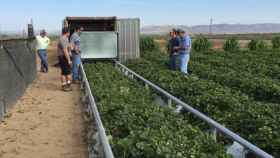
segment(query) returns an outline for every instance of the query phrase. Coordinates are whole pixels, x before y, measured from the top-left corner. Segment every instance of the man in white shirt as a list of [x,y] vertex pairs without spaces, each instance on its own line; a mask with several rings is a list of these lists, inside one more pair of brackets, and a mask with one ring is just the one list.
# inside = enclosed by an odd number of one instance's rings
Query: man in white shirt
[[38,55],[40,57],[41,63],[41,72],[47,73],[48,71],[48,64],[47,53],[47,49],[50,43],[50,39],[47,36],[47,34],[45,30],[41,30],[43,31],[40,31],[40,35],[36,36],[37,44],[37,48],[36,46]]

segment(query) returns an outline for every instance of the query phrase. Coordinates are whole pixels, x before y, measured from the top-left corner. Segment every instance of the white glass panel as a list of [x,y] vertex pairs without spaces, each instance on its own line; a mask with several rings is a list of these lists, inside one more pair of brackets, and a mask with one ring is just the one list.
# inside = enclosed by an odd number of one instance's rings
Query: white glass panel
[[118,45],[117,37],[118,39],[116,32],[82,32],[81,37],[81,44],[82,58],[87,59],[95,59],[112,58],[116,58],[118,55],[118,48],[117,43]]

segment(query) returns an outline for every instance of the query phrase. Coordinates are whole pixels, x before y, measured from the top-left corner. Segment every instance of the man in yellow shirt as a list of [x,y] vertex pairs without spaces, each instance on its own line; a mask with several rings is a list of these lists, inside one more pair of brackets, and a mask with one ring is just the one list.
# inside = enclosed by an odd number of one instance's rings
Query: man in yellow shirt
[[40,57],[41,63],[41,72],[47,73],[48,71],[48,64],[47,53],[47,49],[50,43],[50,39],[47,36],[47,34],[45,30],[41,30],[43,31],[40,31],[40,35],[36,36],[37,44],[37,48],[36,46],[38,55]]

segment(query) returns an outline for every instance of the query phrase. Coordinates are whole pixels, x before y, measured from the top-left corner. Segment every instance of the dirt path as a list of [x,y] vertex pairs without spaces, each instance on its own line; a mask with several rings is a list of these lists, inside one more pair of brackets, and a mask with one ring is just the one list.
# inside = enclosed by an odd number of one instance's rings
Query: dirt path
[[[60,90],[59,73],[59,69],[50,66],[50,72],[47,74],[38,73],[38,76],[36,80],[27,90],[25,94],[9,112],[6,119],[0,125],[0,158],[79,158],[87,158],[87,145],[85,139],[85,129],[81,111],[80,100],[79,102],[80,95],[78,86],[73,86],[73,92],[63,92]],[[50,65],[55,64],[55,43],[53,43],[49,53]]]

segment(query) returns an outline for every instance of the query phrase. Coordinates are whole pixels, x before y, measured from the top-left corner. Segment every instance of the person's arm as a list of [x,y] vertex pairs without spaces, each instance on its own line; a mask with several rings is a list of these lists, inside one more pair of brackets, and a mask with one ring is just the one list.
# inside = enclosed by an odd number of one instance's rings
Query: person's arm
[[70,38],[70,48],[72,50],[70,51],[75,50],[75,45],[73,37],[73,34]]
[[77,45],[78,40],[73,37],[72,36],[70,41],[71,49],[72,50],[76,52],[76,53],[80,53],[80,50]]
[[180,50],[187,51],[189,51],[191,46],[191,43],[190,38],[186,38],[186,36],[182,41],[181,47]]
[[79,36],[75,36],[74,41],[74,47],[75,45],[74,49],[76,53],[80,53],[81,52],[80,47],[80,37]]
[[192,40],[193,39],[189,38],[189,51],[191,51],[192,47]]
[[63,51],[65,56],[67,60],[69,65],[72,65],[72,63],[68,50],[68,48],[64,48]]
[[179,51],[181,48],[179,39],[177,39],[176,44],[177,45],[173,48],[175,51]]
[[74,42],[74,49],[76,53],[80,53],[80,47],[79,49],[78,44],[79,40],[77,38]]
[[69,53],[69,43],[68,42],[64,42],[62,43],[63,51],[63,52],[67,60],[69,65],[72,65],[71,59]]
[[50,43],[50,39],[47,37],[46,36],[47,40],[46,43],[47,41],[47,45],[48,47]]
[[63,51],[65,56],[67,60],[69,65],[73,64],[72,63],[71,59],[70,58],[69,51],[68,53],[68,48],[64,48]]

